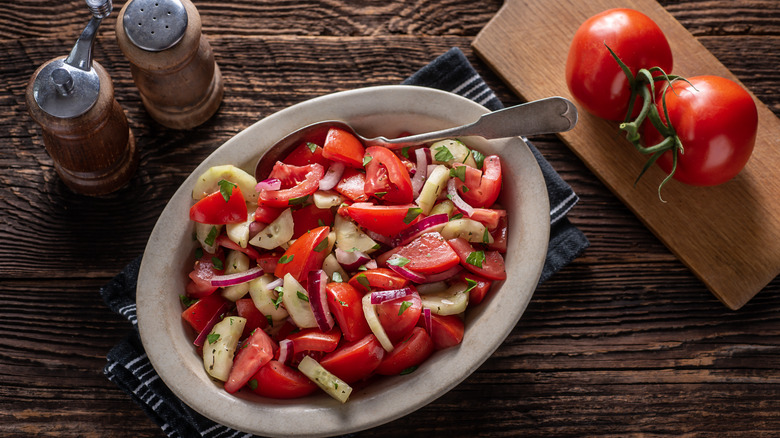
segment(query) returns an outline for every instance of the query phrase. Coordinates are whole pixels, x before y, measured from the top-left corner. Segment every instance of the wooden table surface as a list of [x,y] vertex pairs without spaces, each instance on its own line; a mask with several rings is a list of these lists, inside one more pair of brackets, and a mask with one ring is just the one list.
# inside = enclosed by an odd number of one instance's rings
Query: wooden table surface
[[[191,131],[172,131],[157,124],[145,113],[125,60],[115,43],[115,13],[103,24],[95,50],[97,59],[109,72],[142,152],[139,171],[127,187],[112,195],[94,199],[73,194],[60,182],[24,102],[24,90],[34,69],[47,60],[67,53],[89,18],[83,1],[2,0],[0,8],[0,238],[0,436],[162,437],[162,430],[102,374],[106,352],[131,332],[127,322],[104,307],[97,290],[141,252],[156,220],[171,195],[193,168],[220,144],[259,119],[295,103],[327,93],[365,86],[397,83],[451,47],[459,45],[506,104],[521,103],[469,48],[472,40],[502,5],[500,0],[383,1],[369,0],[296,1],[242,0],[196,2],[225,79],[225,99],[218,113],[207,123]],[[591,248],[537,290],[524,316],[502,346],[477,372],[449,393],[414,414],[356,436],[395,436],[402,434],[445,436],[503,435],[554,436],[658,434],[767,436],[780,434],[780,280],[776,280],[738,312],[724,307],[555,136],[534,139],[534,143],[582,199],[568,216],[591,240]],[[780,5],[777,0],[662,0],[662,4],[776,114],[780,115]]]

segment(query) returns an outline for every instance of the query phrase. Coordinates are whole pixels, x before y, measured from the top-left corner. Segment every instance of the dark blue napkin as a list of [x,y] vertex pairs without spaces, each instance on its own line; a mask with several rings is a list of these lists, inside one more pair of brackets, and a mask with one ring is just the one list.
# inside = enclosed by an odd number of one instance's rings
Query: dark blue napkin
[[[137,333],[136,308],[135,302],[137,277],[141,260],[140,255],[101,290],[101,296],[110,309],[128,319],[136,330],[133,334],[109,351],[104,372],[106,376],[129,395],[161,428],[170,437],[248,437],[252,436],[213,422],[194,411],[181,401],[166,387],[149,362]],[[576,258],[588,247],[589,243],[583,233],[569,222],[565,215],[578,200],[577,196],[552,168],[533,145],[529,143],[529,147],[538,161],[546,181],[551,207],[551,233],[546,262],[541,276],[540,283]],[[452,92],[471,99],[492,110],[501,109],[503,105],[471,65],[459,48],[453,48],[405,80],[403,84],[425,86]]]

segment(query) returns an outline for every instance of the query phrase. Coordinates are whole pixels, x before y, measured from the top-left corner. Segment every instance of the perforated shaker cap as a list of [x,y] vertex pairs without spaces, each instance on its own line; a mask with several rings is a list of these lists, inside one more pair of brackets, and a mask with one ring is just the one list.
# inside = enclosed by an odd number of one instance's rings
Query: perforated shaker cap
[[131,42],[141,49],[154,52],[165,50],[174,46],[182,39],[188,24],[187,12],[180,0],[132,0],[124,12],[123,25],[124,30]]

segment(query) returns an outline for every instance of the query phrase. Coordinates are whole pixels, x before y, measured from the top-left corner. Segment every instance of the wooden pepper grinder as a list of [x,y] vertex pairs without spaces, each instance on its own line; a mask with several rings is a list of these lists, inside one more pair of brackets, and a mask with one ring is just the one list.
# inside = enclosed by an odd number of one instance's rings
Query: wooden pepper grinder
[[223,97],[223,81],[212,50],[208,42],[201,32],[201,18],[195,6],[188,0],[130,0],[121,10],[116,23],[116,36],[120,48],[131,63],[131,72],[146,109],[153,118],[164,126],[175,129],[189,129],[204,123],[217,111]]
[[99,25],[112,11],[112,0],[85,0],[93,15],[68,56],[55,58],[41,65],[34,73],[26,91],[26,101],[30,115],[41,127],[46,150],[52,158],[56,169],[63,182],[75,192],[88,195],[100,195],[109,193],[121,187],[131,178],[138,166],[138,155],[134,138],[123,110],[114,97],[114,91],[111,79],[103,67],[92,59],[92,49]]

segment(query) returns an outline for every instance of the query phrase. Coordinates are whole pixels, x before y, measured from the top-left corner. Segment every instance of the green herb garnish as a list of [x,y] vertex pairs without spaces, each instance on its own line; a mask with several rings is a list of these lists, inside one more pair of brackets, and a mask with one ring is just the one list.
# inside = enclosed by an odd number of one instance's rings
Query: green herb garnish
[[481,251],[475,251],[470,253],[467,257],[466,262],[474,266],[481,268],[484,260],[485,260],[485,255],[484,251],[480,250]]
[[294,258],[294,254],[289,254],[291,255],[285,255],[280,258],[278,262],[280,264],[285,264],[291,262]]
[[408,209],[407,213],[403,221],[406,224],[410,224],[422,213],[422,209],[418,207],[413,207]]
[[409,263],[411,261],[403,256],[395,255],[388,260],[387,259],[387,264],[395,266],[402,267]]
[[448,162],[454,159],[454,156],[446,146],[441,146],[437,148],[436,147],[435,152],[434,159],[439,162]]
[[412,306],[412,302],[408,301],[403,301],[400,306],[398,314],[399,316],[403,314],[408,308]]
[[212,226],[208,234],[204,240],[204,243],[209,246],[213,246],[217,237],[219,233],[219,232],[216,226]]
[[458,166],[451,169],[449,173],[451,177],[458,178],[465,183],[466,168],[465,164],[464,166]]
[[232,194],[233,188],[237,187],[237,185],[229,181],[225,180],[220,180],[218,183],[222,197],[227,202],[230,198]]
[[311,142],[307,142],[306,144],[311,153],[315,153],[316,149],[319,146],[316,144]]
[[220,336],[220,334],[216,333],[212,333],[208,335],[207,336],[207,341],[210,343],[208,344],[213,344],[219,340]]

